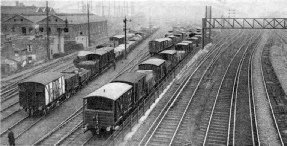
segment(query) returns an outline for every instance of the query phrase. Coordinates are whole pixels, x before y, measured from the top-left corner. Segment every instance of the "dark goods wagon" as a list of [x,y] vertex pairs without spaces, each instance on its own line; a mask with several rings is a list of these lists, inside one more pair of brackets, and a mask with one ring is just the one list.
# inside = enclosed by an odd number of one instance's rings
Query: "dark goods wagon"
[[134,72],[128,72],[130,73],[125,73],[121,75],[111,82],[115,82],[126,83],[132,86],[133,86],[133,93],[132,98],[133,108],[134,108],[139,105],[137,104],[142,101],[146,95],[147,91],[148,90],[147,85],[145,81],[146,74],[142,73]]
[[113,63],[114,60],[115,62],[115,58],[114,49],[111,47],[107,47],[103,48],[95,50],[97,60],[99,60],[99,62],[100,72],[104,70],[106,68],[112,63]]
[[189,44],[187,43],[178,43],[177,45],[176,43],[175,50],[180,51],[185,51],[185,54],[186,56],[189,51]]
[[65,98],[65,82],[64,75],[60,73],[56,72],[49,72],[45,73],[39,74],[25,81],[18,84],[19,90],[19,103],[21,107],[29,113],[29,115],[34,115],[38,113],[47,113],[49,109],[55,106],[59,102],[63,101]]
[[83,121],[85,125],[86,130],[89,130],[96,134],[107,132],[109,132],[114,129],[121,124],[130,113],[132,106],[132,86],[128,84],[124,83],[109,83],[91,93],[83,98],[83,102],[84,117]]
[[139,65],[139,70],[153,70],[155,74],[155,79],[157,85],[160,81],[165,75],[167,73],[166,68],[165,60],[157,58],[151,58],[145,61],[140,64]]
[[155,39],[157,40],[153,40],[149,41],[149,51],[151,55],[152,53],[152,55],[157,53],[163,50],[164,50],[164,46],[165,40],[161,39]]
[[178,62],[179,60],[177,56],[177,51],[175,50],[165,50],[159,53],[159,54],[162,59],[166,60],[171,62],[171,68],[174,68]]

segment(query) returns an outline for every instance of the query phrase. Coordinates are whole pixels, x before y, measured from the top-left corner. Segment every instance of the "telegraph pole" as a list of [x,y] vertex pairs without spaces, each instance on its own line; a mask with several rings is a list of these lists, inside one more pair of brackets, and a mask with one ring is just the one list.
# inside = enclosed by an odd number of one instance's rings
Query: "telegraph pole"
[[46,17],[47,15],[46,21],[47,27],[46,32],[47,30],[47,56],[49,61],[50,59],[50,50],[49,45],[50,47],[49,42],[49,20],[48,22],[49,17],[48,19],[49,14],[48,5],[48,1],[46,1]]
[[88,46],[90,46],[90,30],[89,17],[89,2],[87,2],[87,13],[88,17],[87,15],[88,19]]
[[127,49],[126,44],[127,40],[126,42],[127,39],[126,30],[126,25],[127,21],[130,21],[131,23],[131,20],[127,20],[126,17],[126,15],[124,21],[123,19],[124,25],[125,39],[124,41],[125,45],[125,60],[127,57],[126,47]]

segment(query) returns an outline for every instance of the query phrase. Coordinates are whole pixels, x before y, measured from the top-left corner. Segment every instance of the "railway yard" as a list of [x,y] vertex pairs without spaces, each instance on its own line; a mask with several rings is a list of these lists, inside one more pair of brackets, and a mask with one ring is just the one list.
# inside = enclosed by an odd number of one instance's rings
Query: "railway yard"
[[[195,35],[196,40],[186,41],[193,36],[187,35],[188,29],[183,33],[179,33],[174,28],[166,26],[160,26],[149,30],[146,34],[142,35],[140,41],[132,42],[136,45],[128,46],[128,54],[122,54],[109,56],[108,63],[104,66],[104,60],[81,60],[78,52],[49,62],[17,74],[1,79],[1,145],[9,145],[7,137],[9,128],[14,132],[16,145],[112,145],[128,146],[141,145],[173,145],[178,146],[197,145],[287,145],[287,64],[287,30],[272,30],[238,29],[223,30],[214,35],[211,42],[202,48],[201,36]],[[82,74],[86,70],[91,71],[87,81],[80,83],[73,90],[68,91],[67,81],[60,78],[59,86],[63,86],[63,97],[59,95],[52,98],[43,97],[44,106],[26,105],[34,94],[24,93],[28,88],[22,89],[18,84],[23,83],[27,80],[44,73],[57,72],[65,73],[64,71],[75,68],[74,66],[85,69],[67,74]],[[160,52],[168,49],[177,51],[176,60],[161,56]],[[125,81],[119,83],[114,80],[128,73],[133,73],[145,78],[133,79],[119,78]],[[148,68],[143,62],[151,58],[158,61],[154,68]],[[120,84],[123,94],[113,92],[114,88],[105,86]],[[48,86],[44,86],[43,96],[54,96],[55,92],[45,91]],[[91,47],[87,55],[95,56],[98,50]],[[162,46],[153,45],[152,42],[161,43],[163,37],[167,40]],[[159,48],[163,46],[164,49],[151,53],[151,48]],[[35,86],[35,95],[40,98],[39,88]],[[172,29],[173,36],[165,36]],[[102,97],[111,96],[108,101]],[[160,64],[159,60],[166,63]],[[148,72],[153,72],[152,77]],[[131,82],[135,84],[127,84]]]

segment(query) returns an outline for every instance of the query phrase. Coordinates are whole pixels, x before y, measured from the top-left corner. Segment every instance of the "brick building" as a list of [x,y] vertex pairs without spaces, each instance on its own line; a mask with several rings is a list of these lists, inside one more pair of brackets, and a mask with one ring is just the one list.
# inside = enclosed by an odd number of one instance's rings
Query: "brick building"
[[[50,56],[54,56],[52,55],[60,52],[64,53],[65,42],[69,42],[68,46],[72,48],[79,45],[70,45],[72,42],[76,42],[76,38],[87,38],[88,34],[88,19],[87,14],[79,14],[57,13],[51,8],[31,6],[26,6],[22,3],[16,2],[16,6],[1,6],[1,57],[6,63],[1,65],[6,66],[9,62],[15,69],[15,61],[18,64],[23,64],[23,62],[30,63],[37,63],[47,58],[47,30],[49,31],[50,39]],[[106,35],[108,31],[107,20],[99,16],[90,13],[89,18],[91,43],[95,42],[96,39]],[[49,27],[47,29],[47,19],[49,23]],[[48,10],[49,15],[46,14]],[[86,45],[85,41],[81,41],[85,43],[85,47]]]
[[[66,40],[74,40],[78,36],[88,36],[88,18],[87,14],[77,13],[57,13],[51,8],[46,9],[45,7],[27,6],[22,5],[24,4],[16,4],[16,6],[1,6],[1,32],[7,34],[31,35],[39,33],[46,34],[47,28],[47,19],[46,12],[49,11],[48,22],[49,20],[49,27],[48,29],[51,35],[59,35],[63,33]],[[92,14],[89,15],[90,29],[91,41],[100,37],[104,35],[107,35],[108,31],[107,20],[99,16]],[[64,32],[63,29],[67,27],[69,32]]]

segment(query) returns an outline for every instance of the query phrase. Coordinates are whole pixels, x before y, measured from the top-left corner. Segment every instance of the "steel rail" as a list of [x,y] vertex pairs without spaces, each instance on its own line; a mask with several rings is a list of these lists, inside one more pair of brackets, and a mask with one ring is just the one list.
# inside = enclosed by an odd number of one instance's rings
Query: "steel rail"
[[[245,76],[241,76],[242,73],[245,72],[247,73],[247,83],[249,84],[249,73],[251,61],[252,54],[254,51],[256,47],[250,49],[253,49],[251,50],[247,50],[250,52],[246,52],[243,57],[239,66],[238,75],[236,78],[236,84],[235,95],[234,102],[233,123],[233,128],[232,139],[233,143],[231,144],[235,145],[236,131],[236,125],[237,107],[237,103],[239,91],[240,90],[239,87],[241,83],[239,83],[243,80],[245,80]],[[249,98],[248,102],[249,108],[249,114],[251,129],[252,140],[252,144],[255,145],[253,129],[252,116],[251,108],[252,106],[250,102],[250,98]],[[243,67],[243,65],[246,60],[248,64],[247,68]],[[249,91],[253,89],[249,88],[249,85],[247,87],[248,94],[252,91]],[[259,36],[254,40],[254,44],[256,42]],[[247,48],[251,47],[250,46],[250,44],[249,44]],[[257,47],[258,45],[260,43],[257,43]],[[248,70],[243,70],[243,69],[247,69]],[[244,88],[243,90],[245,90]],[[250,97],[250,95],[248,96]]]
[[[272,118],[275,126],[276,132],[277,130],[278,138],[279,140],[281,145],[284,146],[284,144],[280,131],[276,118],[275,114],[274,113],[273,107],[271,103],[271,101],[269,95],[268,88],[267,90],[266,80],[264,76],[263,69],[263,65],[262,58],[264,55],[263,56],[264,49],[262,49],[261,54],[260,60],[261,64],[261,75],[265,91],[266,96],[268,100],[269,107],[271,112]],[[267,43],[267,40],[266,41]]]
[[[207,141],[207,137],[209,133],[209,130],[211,125],[211,121],[213,118],[213,113],[214,113],[217,102],[219,95],[219,94],[222,89],[223,82],[225,81],[227,74],[230,69],[231,64],[233,63],[235,58],[236,58],[238,54],[241,50],[244,47],[245,43],[241,43],[241,45],[232,58],[229,64],[228,65],[226,70],[220,83],[220,85],[216,95],[215,101],[212,107],[211,113],[210,116],[208,123],[207,129],[206,132],[203,143],[203,145],[205,145]],[[228,126],[227,143],[229,142],[229,135],[230,129],[229,131],[230,123],[229,121]],[[233,83],[233,85],[232,89],[233,89],[231,94],[233,95],[234,93],[234,87],[235,83]],[[248,38],[247,36],[245,41],[242,42],[248,42],[250,41],[246,39]],[[244,53],[247,49],[247,47],[243,53],[244,55]],[[237,72],[235,78],[238,75]],[[229,113],[229,117],[228,119],[230,119],[230,115]],[[238,71],[238,66],[237,69]],[[228,112],[230,113],[231,111]],[[231,104],[230,106],[232,106]]]
[[[188,80],[187,81],[188,77],[190,79],[197,70],[204,62],[212,53],[208,52],[211,53],[207,55],[206,58],[201,59],[204,60],[200,62],[200,63],[192,74],[184,79],[184,82],[182,82],[178,89],[176,91],[173,95],[172,97],[174,97],[177,93],[178,92],[182,89],[182,87]],[[143,141],[149,132],[153,126],[150,126],[150,127],[148,131],[142,139],[139,144],[139,146],[142,142],[143,144]],[[165,106],[161,111],[159,115],[163,115],[162,114],[169,104],[166,104]],[[155,120],[152,125],[155,125],[155,123],[159,118],[161,116],[158,116]],[[170,103],[172,99],[171,97],[170,100],[166,103]],[[223,44],[222,45],[223,47]]]

